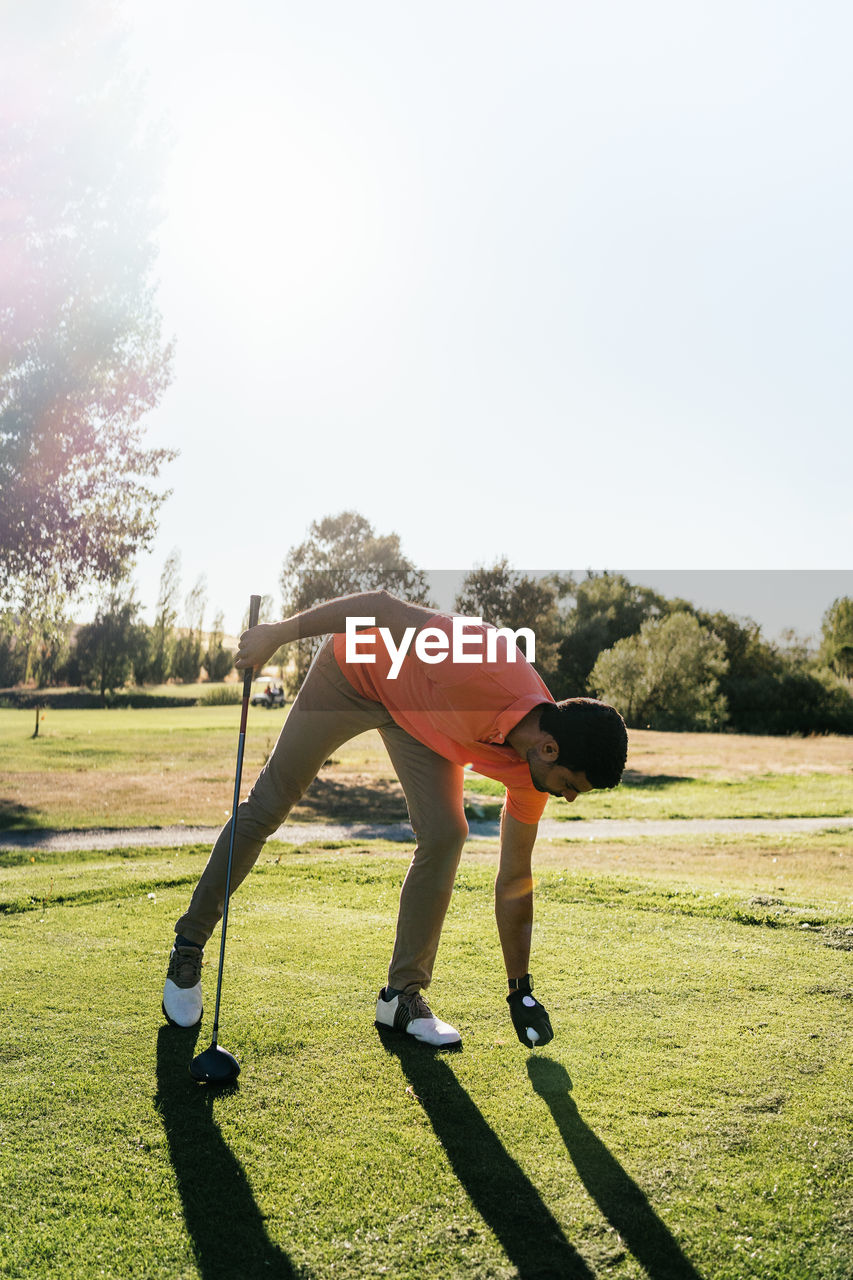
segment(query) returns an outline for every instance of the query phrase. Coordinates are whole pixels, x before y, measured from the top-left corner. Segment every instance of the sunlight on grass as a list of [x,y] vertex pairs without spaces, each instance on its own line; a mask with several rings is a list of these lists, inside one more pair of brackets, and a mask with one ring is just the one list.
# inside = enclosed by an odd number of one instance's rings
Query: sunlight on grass
[[[849,1234],[851,1099],[846,1089],[852,990],[843,962],[853,914],[831,866],[853,853],[853,837],[839,835],[810,840],[617,841],[606,848],[548,842],[539,877],[534,973],[558,1036],[536,1057],[519,1047],[508,1019],[492,907],[495,846],[473,845],[463,861],[430,994],[437,1012],[462,1028],[463,1053],[437,1056],[403,1037],[386,1042],[372,1028],[373,1003],[387,963],[407,851],[366,844],[321,850],[271,844],[233,904],[220,1039],[243,1063],[238,1089],[217,1096],[193,1084],[185,1068],[211,1034],[164,1027],[158,1004],[171,927],[202,865],[206,848],[58,856],[33,864],[4,855],[2,1006],[14,1010],[0,1049],[3,1066],[0,1264],[8,1275],[85,1277],[340,1276],[390,1275],[408,1280],[546,1275],[696,1280],[842,1280],[853,1266],[853,1237]],[[782,861],[802,874],[778,902],[755,902],[755,888],[773,889]],[[213,939],[203,981],[212,1001],[217,949]]]

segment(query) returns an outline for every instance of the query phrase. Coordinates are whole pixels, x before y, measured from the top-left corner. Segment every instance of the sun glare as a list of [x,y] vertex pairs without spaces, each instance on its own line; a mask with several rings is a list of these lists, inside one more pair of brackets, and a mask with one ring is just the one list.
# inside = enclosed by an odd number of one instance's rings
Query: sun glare
[[244,101],[239,113],[207,114],[190,122],[177,149],[170,182],[167,233],[185,263],[202,276],[214,275],[218,297],[250,311],[256,323],[275,318],[280,325],[284,300],[292,325],[314,327],[332,312],[349,311],[363,288],[382,271],[382,256],[389,244],[389,193],[383,190],[382,177],[388,166],[375,153],[375,134],[368,147],[354,132],[309,114],[281,94]]

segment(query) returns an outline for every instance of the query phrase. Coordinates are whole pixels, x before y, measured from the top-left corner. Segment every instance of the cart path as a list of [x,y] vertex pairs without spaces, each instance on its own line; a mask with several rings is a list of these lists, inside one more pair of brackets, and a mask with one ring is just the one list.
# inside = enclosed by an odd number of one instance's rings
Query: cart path
[[[539,838],[568,840],[602,840],[635,836],[662,836],[717,833],[770,835],[853,829],[853,817],[820,817],[757,819],[736,818],[718,819],[622,820],[611,819],[544,820],[539,823]],[[175,847],[200,843],[212,845],[219,832],[219,827],[181,825],[168,827],[65,830],[37,829],[0,831],[0,851],[26,849],[56,852],[142,847]],[[346,823],[285,824],[272,837],[298,845],[376,839],[413,844],[414,838],[409,823]],[[471,820],[469,838],[498,838],[499,822]]]

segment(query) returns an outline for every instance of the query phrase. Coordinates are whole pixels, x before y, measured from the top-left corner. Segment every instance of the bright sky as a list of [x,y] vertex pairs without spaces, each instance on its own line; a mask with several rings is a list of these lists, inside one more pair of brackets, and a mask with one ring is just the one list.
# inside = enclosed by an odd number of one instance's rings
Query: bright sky
[[[236,630],[252,591],[277,595],[281,561],[314,519],[355,507],[425,570],[466,568],[505,556],[519,569],[738,570],[849,570],[853,564],[851,372],[853,82],[850,75],[853,9],[841,0],[791,5],[772,0],[637,0],[430,3],[247,0],[242,4],[129,0],[138,57],[173,134],[159,267],[165,328],[178,339],[175,382],[150,420],[149,441],[180,447],[156,547],[136,577],[149,616],[165,557],[180,548],[185,590],[205,572],[210,604]],[[834,572],[818,605],[790,600],[789,624],[808,632],[835,595],[853,592],[853,573]]]

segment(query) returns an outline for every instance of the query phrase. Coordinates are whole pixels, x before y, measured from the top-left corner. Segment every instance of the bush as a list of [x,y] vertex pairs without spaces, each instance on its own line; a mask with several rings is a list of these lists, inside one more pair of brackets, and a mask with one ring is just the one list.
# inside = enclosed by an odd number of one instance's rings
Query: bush
[[225,685],[208,689],[198,700],[201,705],[228,705],[239,704],[242,700],[242,685]]
[[828,671],[790,670],[786,672],[768,674],[734,682],[729,690],[730,726],[739,732],[774,735],[799,734],[853,734],[853,698],[849,689]]
[[727,670],[723,641],[701,626],[693,614],[678,612],[660,620],[648,620],[642,625],[638,634],[621,639],[613,647],[600,655],[590,675],[590,683],[597,695],[618,708],[628,724],[662,730],[708,730],[721,727],[725,720],[726,704],[718,683]]
[[185,707],[198,705],[198,697],[174,696],[148,693],[139,689],[112,693],[108,692],[102,700],[100,695],[83,688],[47,690],[13,689],[4,691],[4,701],[7,708],[24,709],[40,705],[48,705],[54,709],[89,709],[106,707],[111,708],[162,708]]

